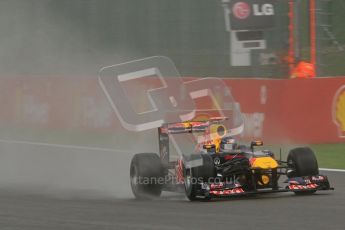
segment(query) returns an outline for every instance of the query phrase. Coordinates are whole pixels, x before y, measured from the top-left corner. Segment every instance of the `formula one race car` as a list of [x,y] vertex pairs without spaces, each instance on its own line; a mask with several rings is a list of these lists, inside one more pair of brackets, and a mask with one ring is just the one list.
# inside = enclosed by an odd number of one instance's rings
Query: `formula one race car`
[[[217,197],[226,197],[251,194],[285,192],[293,192],[297,194],[312,194],[319,190],[332,190],[327,177],[319,174],[317,159],[311,149],[306,147],[292,149],[289,153],[286,161],[278,160],[273,152],[268,150],[256,150],[257,146],[263,146],[263,141],[254,141],[249,145],[239,145],[236,140],[228,133],[223,123],[227,118],[220,117],[201,121],[191,121],[165,124],[158,128],[160,156],[153,153],[139,153],[133,157],[130,168],[130,178],[132,190],[136,198],[145,199],[160,196],[162,191],[169,191],[184,192],[189,200],[206,200]],[[186,140],[190,137],[174,138],[184,134],[195,137],[197,134],[197,142],[194,146],[194,150],[190,155],[182,150],[174,161],[171,156],[169,144],[171,139],[181,147],[180,139]],[[281,175],[287,176],[285,187],[277,183]]]

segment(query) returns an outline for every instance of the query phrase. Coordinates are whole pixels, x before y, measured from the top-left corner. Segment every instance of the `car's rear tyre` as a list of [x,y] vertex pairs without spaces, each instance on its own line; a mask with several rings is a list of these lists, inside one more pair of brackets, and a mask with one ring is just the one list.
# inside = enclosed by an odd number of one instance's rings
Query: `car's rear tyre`
[[[302,147],[300,148],[296,148],[291,150],[288,155],[287,161],[289,165],[293,170],[293,172],[292,173],[287,176],[289,177],[300,177],[307,176],[318,175],[319,173],[318,163],[314,153],[310,148],[306,147]],[[295,191],[295,194],[300,195],[305,195],[312,194],[316,192],[316,190],[312,190],[308,191]]]
[[211,198],[208,196],[198,196],[198,190],[200,190],[201,189],[200,184],[202,182],[208,182],[208,181],[216,176],[216,172],[212,157],[209,155],[203,154],[199,154],[201,155],[191,155],[188,159],[189,162],[201,160],[202,161],[202,165],[195,167],[188,168],[184,170],[184,177],[185,193],[187,197],[190,201],[204,200],[208,200]]
[[132,159],[130,167],[130,182],[133,194],[138,199],[151,199],[159,197],[161,195],[163,184],[164,170],[160,159],[158,155],[154,153],[141,153],[135,155]]

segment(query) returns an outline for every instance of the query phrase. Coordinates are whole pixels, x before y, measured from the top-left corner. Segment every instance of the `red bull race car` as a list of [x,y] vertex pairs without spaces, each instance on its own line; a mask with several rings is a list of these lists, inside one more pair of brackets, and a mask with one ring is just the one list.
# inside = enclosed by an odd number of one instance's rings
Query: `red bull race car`
[[[309,147],[294,148],[289,152],[286,160],[277,159],[274,152],[267,150],[256,150],[263,145],[263,141],[253,141],[248,145],[240,145],[223,124],[226,118],[219,117],[201,121],[180,122],[165,124],[158,128],[159,144],[159,155],[154,153],[139,153],[133,157],[130,167],[130,182],[133,193],[137,199],[148,199],[160,196],[162,191],[184,192],[190,201],[201,200],[209,200],[213,198],[228,197],[253,194],[287,192],[293,192],[298,195],[312,194],[320,190],[333,190],[326,175],[319,175],[318,163],[314,153]],[[182,140],[189,140],[191,136],[197,141],[193,144],[193,150],[184,150]],[[170,142],[179,147],[177,156],[172,158]],[[280,180],[280,176],[286,176],[285,181]]]

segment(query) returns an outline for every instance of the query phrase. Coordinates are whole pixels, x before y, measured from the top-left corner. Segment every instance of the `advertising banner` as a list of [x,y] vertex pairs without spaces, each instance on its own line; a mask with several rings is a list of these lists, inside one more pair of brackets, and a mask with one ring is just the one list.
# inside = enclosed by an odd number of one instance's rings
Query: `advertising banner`
[[232,0],[230,3],[230,12],[231,30],[257,30],[270,28],[275,25],[275,0]]
[[260,136],[265,140],[278,143],[282,142],[293,143],[322,143],[345,142],[344,134],[345,132],[345,78],[337,78],[300,79],[278,80],[240,80],[236,79],[232,80],[225,80],[231,89],[236,100],[240,102],[242,111],[246,115],[245,136],[255,138]]
[[[274,80],[270,79],[240,79],[224,78],[223,80],[230,89],[232,96],[239,105],[245,121],[244,128],[241,137],[245,139],[261,139],[266,142],[277,143],[328,143],[345,142],[345,77],[337,77],[333,78],[299,79]],[[1,85],[0,100],[1,104],[0,117],[0,127],[10,126],[33,127],[56,129],[72,129],[89,130],[95,132],[120,132],[124,130],[120,122],[106,98],[96,78],[40,77],[12,77],[10,78],[0,78]],[[144,112],[153,109],[145,93],[149,90],[162,86],[158,79],[153,78],[139,80],[129,91],[133,93],[130,103],[136,105],[138,112]],[[208,99],[196,99],[197,108],[207,107]],[[215,94],[219,104],[223,103],[222,89],[220,88]],[[195,78],[183,78],[187,82]]]

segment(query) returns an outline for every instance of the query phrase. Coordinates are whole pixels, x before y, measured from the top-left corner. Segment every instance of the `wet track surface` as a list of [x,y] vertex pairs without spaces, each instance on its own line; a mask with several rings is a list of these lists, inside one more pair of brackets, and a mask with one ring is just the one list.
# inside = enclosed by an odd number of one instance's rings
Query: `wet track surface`
[[[329,178],[336,191],[319,192],[310,196],[296,196],[290,193],[271,194],[240,198],[207,202],[189,202],[183,196],[165,193],[161,199],[153,201],[135,201],[129,192],[126,196],[122,190],[122,196],[113,196],[109,195],[113,190],[116,194],[116,186],[107,188],[101,186],[110,181],[96,181],[94,186],[110,192],[96,195],[75,191],[66,196],[66,187],[62,195],[57,190],[54,194],[50,191],[46,193],[37,188],[30,191],[15,187],[8,186],[2,173],[1,179],[0,204],[0,229],[40,230],[81,229],[89,230],[122,229],[218,229],[322,229],[345,230],[345,173],[324,172]],[[10,160],[6,153],[9,149],[2,147],[2,153],[1,157],[5,162]],[[112,158],[107,152],[108,160],[104,158],[102,162],[106,169],[107,163]],[[98,174],[100,178],[111,172],[104,169]],[[78,186],[85,191],[89,184],[86,182]],[[62,183],[65,187],[71,186],[73,180]],[[54,162],[45,162],[45,168],[49,175],[49,164]],[[20,175],[10,177],[19,183]],[[50,175],[52,179],[63,180],[55,175]],[[42,179],[34,183],[48,183]],[[122,172],[127,179],[127,172]],[[99,179],[96,175],[92,180]],[[96,168],[90,173],[97,172]],[[26,168],[22,173],[28,172]],[[88,157],[84,150],[85,158]],[[125,163],[123,168],[128,167]],[[76,180],[80,179],[74,175]],[[68,149],[69,153],[74,152]],[[32,174],[36,173],[31,169]]]

